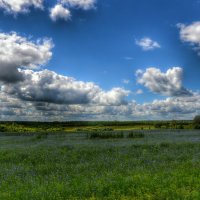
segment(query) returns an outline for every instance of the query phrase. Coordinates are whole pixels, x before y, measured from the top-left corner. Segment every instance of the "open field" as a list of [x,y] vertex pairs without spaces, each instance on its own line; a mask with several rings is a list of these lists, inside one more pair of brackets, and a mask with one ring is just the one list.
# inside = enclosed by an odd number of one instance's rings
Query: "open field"
[[123,132],[123,137],[112,138],[113,135],[107,135],[111,138],[90,138],[87,133],[77,133],[37,134],[32,134],[20,135],[5,133],[0,133],[0,199],[7,200],[13,199],[18,200],[33,200],[86,199],[187,199],[200,199],[200,175],[199,171],[200,165],[200,131],[196,130],[164,130],[160,131],[153,130],[151,131],[141,131],[142,135],[135,135],[129,138],[129,132]]
[[15,132],[19,133],[36,132],[53,132],[51,133],[60,132],[72,132],[70,133],[78,132],[99,131],[103,131],[107,130],[107,131],[140,130],[152,130],[175,129],[185,129],[189,130],[194,129],[200,129],[200,126],[195,125],[192,120],[188,120],[182,121],[170,120],[172,121],[122,121],[124,122],[116,121],[80,121],[58,122],[0,122],[0,132]]

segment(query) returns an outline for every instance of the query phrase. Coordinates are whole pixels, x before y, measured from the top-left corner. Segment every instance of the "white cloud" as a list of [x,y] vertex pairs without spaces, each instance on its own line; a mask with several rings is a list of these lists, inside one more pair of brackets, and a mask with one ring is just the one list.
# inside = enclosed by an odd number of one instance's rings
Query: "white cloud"
[[50,11],[50,17],[53,21],[57,21],[59,19],[63,19],[67,21],[71,18],[71,14],[70,10],[64,7],[62,6],[64,5],[58,4],[54,6]]
[[142,89],[138,89],[135,93],[137,95],[143,94],[143,90]]
[[8,33],[0,33],[0,71],[1,69],[0,77],[0,81],[11,82],[13,82],[18,81],[23,79],[22,75],[19,71],[18,68],[23,67],[30,68],[34,68],[39,67],[46,64],[50,59],[52,57],[52,53],[51,50],[53,46],[52,42],[48,39],[38,40],[34,42],[13,32],[13,33],[6,34]]
[[[19,71],[23,74],[24,80],[13,84],[9,83],[0,86],[0,119],[3,120],[54,120],[125,120],[156,119],[190,119],[200,113],[200,93],[194,93],[190,96],[176,96],[167,98],[163,100],[155,100],[152,102],[141,104],[134,102],[127,102],[126,99],[130,92],[121,88],[114,88],[109,91],[105,91],[96,84],[91,82],[83,82],[70,77],[60,75],[54,72],[48,70],[44,70],[36,72],[32,70],[26,70],[22,69]],[[168,74],[174,74],[177,69],[172,68],[168,73],[162,74],[163,78],[171,76],[170,80],[174,83],[180,84],[176,76]],[[135,93],[141,94],[143,90],[139,90]],[[171,92],[171,87],[169,87],[169,91]]]
[[182,40],[186,42],[189,42],[200,45],[200,22],[195,22],[190,25],[178,24],[178,26],[180,29],[180,36]]
[[52,55],[51,50],[53,46],[51,40],[38,40],[34,42],[24,37],[20,36],[15,33],[5,34],[7,33],[0,33],[0,79],[1,83],[0,87],[3,92],[19,99],[23,101],[52,103],[69,105],[72,104],[87,104],[110,105],[120,105],[126,103],[125,97],[130,93],[122,88],[114,88],[109,91],[105,91],[95,84],[96,83],[78,81],[74,78],[60,75],[52,71],[46,70],[34,71],[30,70],[45,64],[49,61]]
[[192,119],[195,115],[200,114],[200,95],[198,92],[192,96],[182,97],[172,97],[162,100],[155,100],[152,102],[141,104],[135,102],[131,102],[127,104],[117,105],[113,105],[89,104],[59,104],[44,102],[35,102],[25,101],[20,99],[13,95],[10,95],[0,90],[0,110],[1,108],[0,119],[3,120],[42,120],[40,121],[49,120],[53,121],[58,120],[141,120],[145,120],[152,119],[150,120],[177,119]]
[[21,13],[25,13],[29,12],[29,8],[32,6],[36,8],[38,8],[42,9],[43,7],[43,0],[0,0],[0,7],[6,11],[6,12],[14,14]]
[[128,57],[124,57],[125,60],[130,61],[134,59],[135,58],[131,57],[127,56]]
[[155,68],[151,67],[153,68],[147,68],[145,72],[141,71],[142,70],[137,70],[136,74],[138,83],[143,85],[149,89],[150,89],[150,91],[163,95],[170,96],[184,96],[191,95],[191,92],[190,92],[182,86],[182,78],[183,72],[182,68],[178,67],[174,67],[170,69],[168,69],[166,73],[161,72],[161,70],[157,68]]
[[95,6],[96,0],[61,0],[61,3],[68,6],[69,7],[73,7],[82,9],[86,10],[93,9]]
[[129,84],[130,82],[131,81],[127,79],[123,79],[122,82],[125,84]]
[[143,109],[148,111],[147,114],[156,117],[156,115],[162,119],[191,119],[196,115],[200,113],[200,94],[196,93],[195,92],[193,96],[177,97],[171,97],[164,100],[155,100],[151,103],[148,103],[140,106],[144,108]]
[[[195,47],[194,49],[198,51],[200,50],[200,22],[195,22],[189,25],[179,24],[178,23],[178,27],[180,28],[180,37],[183,42],[188,42]],[[199,52],[198,54],[200,54]]]
[[151,39],[147,37],[143,38],[139,40],[136,40],[136,44],[141,47],[144,51],[155,50],[153,49],[161,48],[160,44],[158,42],[154,41]]
[[112,90],[105,92],[107,91],[103,91],[103,90],[96,94],[96,95],[93,100],[95,102],[98,104],[103,105],[113,105],[117,106],[122,105],[127,103],[126,99],[124,98],[128,96],[130,92],[121,88],[113,88]]
[[67,21],[67,20],[71,19],[71,13],[70,9],[75,8],[79,9],[88,10],[95,8],[96,0],[60,0],[58,4],[57,4],[52,8],[50,10],[50,17],[53,21],[57,21],[59,19],[63,19]]
[[20,72],[23,76],[24,80],[20,82],[13,84],[7,84],[1,89],[6,93],[14,96],[20,99],[25,101],[36,102],[41,102],[63,104],[69,105],[74,104],[86,104],[109,105],[120,105],[126,103],[125,97],[128,96],[129,92],[123,89],[119,88],[114,88],[110,91],[106,91],[102,90],[99,86],[91,82],[78,81],[71,77],[63,76],[56,73],[52,71],[46,70],[35,72],[32,70],[20,70]]

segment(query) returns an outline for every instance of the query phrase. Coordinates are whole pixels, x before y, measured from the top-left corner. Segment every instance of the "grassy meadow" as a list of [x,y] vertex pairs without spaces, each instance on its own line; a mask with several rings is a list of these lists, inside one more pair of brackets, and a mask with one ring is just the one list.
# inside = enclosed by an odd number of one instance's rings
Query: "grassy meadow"
[[37,133],[8,133],[4,132],[0,133],[0,199],[5,200],[66,200],[103,199],[107,200],[150,199],[200,199],[200,131],[196,130],[140,130],[138,131],[125,131],[85,132],[78,131],[74,133],[70,132],[49,133],[45,132]]

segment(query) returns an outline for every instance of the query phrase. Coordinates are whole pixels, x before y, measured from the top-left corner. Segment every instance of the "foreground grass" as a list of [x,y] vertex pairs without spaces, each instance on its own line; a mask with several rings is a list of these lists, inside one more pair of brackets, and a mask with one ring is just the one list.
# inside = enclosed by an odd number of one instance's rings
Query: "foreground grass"
[[[2,145],[0,152],[0,199],[7,200],[13,199],[18,200],[35,200],[84,199],[183,199],[200,199],[200,175],[199,171],[200,165],[200,144],[198,141],[194,143],[180,142],[174,143],[163,140],[166,136],[157,134],[152,136],[152,141],[157,137],[164,137],[157,143],[150,143],[142,138],[138,140],[142,143],[137,143],[133,139],[130,143],[128,138],[121,139],[88,141],[81,135],[71,139],[69,136],[48,136],[44,137],[30,136],[25,137],[19,136],[12,140],[7,136],[3,136],[0,141]],[[86,143],[79,143],[81,139]],[[13,142],[13,146],[9,145]],[[187,138],[187,135],[182,136]],[[199,136],[195,135],[196,139]]]

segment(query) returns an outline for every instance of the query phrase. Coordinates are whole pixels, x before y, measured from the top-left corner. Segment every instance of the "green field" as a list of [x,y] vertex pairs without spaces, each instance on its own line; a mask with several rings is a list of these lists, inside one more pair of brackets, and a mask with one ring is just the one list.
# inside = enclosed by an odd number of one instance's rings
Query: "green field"
[[194,129],[200,129],[200,118],[197,123],[193,123],[195,122],[191,120],[183,120],[175,121],[177,120],[165,121],[79,121],[57,122],[0,122],[0,132],[13,132],[17,133],[38,132],[52,132],[50,133],[61,132],[72,133],[77,132],[100,131],[110,130],[114,131],[133,130],[146,130],[181,129],[185,129],[189,130]]
[[[200,131],[196,130],[153,130],[151,131],[142,131],[142,135],[140,134],[133,137],[129,137],[129,132],[124,131],[120,137],[113,138],[112,134],[108,134],[108,138],[94,137],[88,137],[88,133],[78,133],[32,134],[20,135],[5,133],[0,133],[0,199],[5,200],[37,200],[98,199],[131,199],[200,199]],[[114,134],[120,134],[115,131]]]

